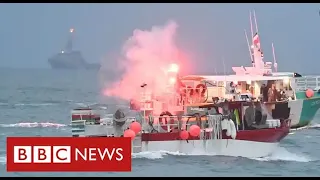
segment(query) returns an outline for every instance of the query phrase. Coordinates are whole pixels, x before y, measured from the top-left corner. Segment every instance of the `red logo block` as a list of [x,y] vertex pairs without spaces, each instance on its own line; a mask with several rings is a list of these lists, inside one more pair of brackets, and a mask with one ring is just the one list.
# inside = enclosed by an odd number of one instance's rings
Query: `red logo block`
[[69,137],[7,137],[7,171],[23,172],[30,171],[34,172],[39,171],[65,171],[63,172],[72,171],[97,171],[120,172],[131,171],[131,138],[127,138],[89,137],[75,137],[77,138]]

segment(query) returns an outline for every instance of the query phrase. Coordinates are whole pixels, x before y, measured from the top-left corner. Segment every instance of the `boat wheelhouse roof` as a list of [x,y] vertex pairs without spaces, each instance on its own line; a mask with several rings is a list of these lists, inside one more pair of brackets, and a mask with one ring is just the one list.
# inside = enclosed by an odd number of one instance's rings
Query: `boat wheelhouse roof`
[[285,76],[289,77],[287,76],[292,77],[300,77],[302,76],[298,73],[294,72],[272,72],[272,76]]
[[182,80],[191,80],[200,81],[204,80],[213,81],[256,81],[275,80],[279,80],[288,79],[288,76],[271,76],[253,75],[235,75],[217,76],[208,76],[194,75],[190,75],[182,78]]

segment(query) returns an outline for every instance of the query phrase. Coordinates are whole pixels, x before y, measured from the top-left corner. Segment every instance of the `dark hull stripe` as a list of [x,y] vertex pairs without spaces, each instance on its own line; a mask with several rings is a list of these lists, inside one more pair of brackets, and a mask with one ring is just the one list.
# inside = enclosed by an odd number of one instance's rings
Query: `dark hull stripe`
[[83,129],[72,129],[72,133],[74,133],[85,132],[85,130]]

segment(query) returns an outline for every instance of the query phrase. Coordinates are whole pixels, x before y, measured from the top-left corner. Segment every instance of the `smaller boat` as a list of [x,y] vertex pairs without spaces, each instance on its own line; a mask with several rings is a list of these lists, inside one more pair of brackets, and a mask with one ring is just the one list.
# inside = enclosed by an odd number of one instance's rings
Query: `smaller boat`
[[73,38],[74,30],[72,27],[69,32],[70,32],[70,35],[67,43],[65,48],[61,52],[56,54],[48,59],[48,62],[53,69],[92,69],[99,70],[100,68],[100,64],[89,63],[85,61],[80,51],[77,51],[73,50]]

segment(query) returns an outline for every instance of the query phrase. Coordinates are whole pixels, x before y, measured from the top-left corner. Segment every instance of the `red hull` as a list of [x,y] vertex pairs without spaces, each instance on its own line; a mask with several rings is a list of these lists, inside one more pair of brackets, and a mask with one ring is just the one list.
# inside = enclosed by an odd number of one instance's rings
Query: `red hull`
[[[262,129],[252,130],[246,130],[238,131],[237,133],[236,140],[256,141],[257,142],[278,142],[283,139],[283,138],[289,134],[289,127],[283,127],[279,128]],[[166,141],[181,140],[180,135],[179,137],[179,132],[172,132],[170,133],[143,133],[141,136],[142,141]],[[222,133],[222,139],[231,139],[231,137],[226,136],[226,132],[224,130]],[[200,138],[198,137],[191,137],[190,135],[188,140],[200,140]],[[208,138],[209,136],[210,132],[207,132],[206,134]]]

